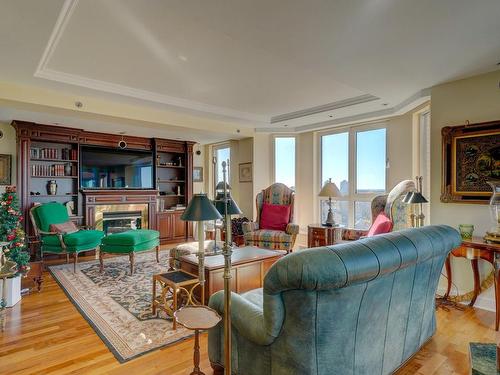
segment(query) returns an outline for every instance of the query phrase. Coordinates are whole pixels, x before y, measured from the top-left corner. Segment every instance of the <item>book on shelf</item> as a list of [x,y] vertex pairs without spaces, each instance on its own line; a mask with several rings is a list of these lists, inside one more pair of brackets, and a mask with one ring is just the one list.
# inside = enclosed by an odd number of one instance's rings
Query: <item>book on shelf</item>
[[78,155],[76,149],[66,148],[61,149],[53,148],[46,148],[30,147],[30,159],[55,159],[68,160],[72,160],[76,161]]
[[76,168],[72,166],[70,175],[65,174],[65,164],[53,164],[49,165],[41,164],[33,164],[31,167],[31,175],[35,177],[41,177],[45,176],[52,177],[75,176]]

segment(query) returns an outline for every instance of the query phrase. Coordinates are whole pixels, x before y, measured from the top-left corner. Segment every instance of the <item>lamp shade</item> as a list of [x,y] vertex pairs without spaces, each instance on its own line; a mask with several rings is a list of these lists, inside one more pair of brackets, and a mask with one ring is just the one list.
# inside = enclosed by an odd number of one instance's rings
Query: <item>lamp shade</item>
[[185,221],[201,221],[221,219],[222,217],[209,199],[206,194],[194,194],[186,209],[180,218]]
[[[224,183],[225,182],[222,181],[218,182],[215,189],[218,190],[223,191],[224,189]],[[231,190],[231,188],[229,184],[227,182],[226,184],[226,190]]]
[[414,192],[408,192],[403,199],[402,202],[407,204],[411,204],[428,203],[428,201],[420,192],[416,191]]
[[[230,215],[237,215],[242,214],[242,212],[236,203],[228,193],[227,206],[227,214]],[[222,193],[223,194],[218,194],[215,201],[215,207],[220,214],[223,215],[225,214],[224,207],[224,194]]]
[[326,182],[321,190],[318,195],[321,197],[337,197],[341,196],[341,194],[338,188],[335,183],[333,183],[330,178],[329,181]]

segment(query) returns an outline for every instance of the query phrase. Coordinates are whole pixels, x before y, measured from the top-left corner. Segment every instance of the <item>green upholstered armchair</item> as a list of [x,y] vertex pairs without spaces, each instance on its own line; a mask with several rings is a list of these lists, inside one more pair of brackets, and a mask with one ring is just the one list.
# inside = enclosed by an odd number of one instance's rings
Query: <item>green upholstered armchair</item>
[[70,221],[67,210],[64,205],[54,202],[33,206],[30,210],[30,217],[36,236],[40,238],[41,244],[41,256],[43,260],[44,253],[62,254],[66,254],[68,263],[69,259],[69,254],[73,254],[74,258],[74,271],[76,271],[77,259],[80,252],[96,249],[98,248],[104,235],[103,231],[93,230],[85,230],[81,229],[76,232],[70,233],[60,233],[50,231],[51,224],[60,224]]
[[[420,349],[431,337],[436,330],[435,309],[435,294],[444,262],[450,251],[461,243],[460,233],[448,226],[427,226],[399,231],[332,246],[310,249],[287,255],[276,262],[269,270],[264,280],[264,288],[254,290],[241,295],[232,294],[232,372],[237,375],[322,375],[335,374],[380,375],[391,374]],[[220,323],[209,331],[209,358],[216,375],[220,374],[224,363],[224,323]],[[224,296],[222,291],[211,296],[209,305],[223,315]]]
[[[256,199],[257,217],[255,222],[250,222],[242,223],[245,245],[271,249],[276,250],[284,250],[291,251],[295,243],[296,238],[299,231],[299,225],[293,224],[294,202],[294,192],[284,184],[280,183],[276,183],[257,194]],[[289,223],[284,231],[263,229],[259,229],[260,220],[263,203],[282,205],[291,205]]]
[[[384,212],[388,218],[390,218],[393,223],[393,231],[409,228],[411,227],[410,216],[411,207],[407,204],[403,203],[402,200],[408,191],[416,191],[415,181],[409,180],[404,180],[399,183],[387,194],[377,196],[372,199],[371,204],[372,224],[381,212]],[[349,229],[344,229],[342,235],[342,240],[357,240],[367,234],[369,230]]]

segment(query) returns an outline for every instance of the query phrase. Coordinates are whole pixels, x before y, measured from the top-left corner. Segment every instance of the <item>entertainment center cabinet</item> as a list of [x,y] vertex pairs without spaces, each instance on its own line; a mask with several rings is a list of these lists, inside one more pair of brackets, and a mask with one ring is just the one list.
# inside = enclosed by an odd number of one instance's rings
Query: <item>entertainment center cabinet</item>
[[[104,222],[131,210],[131,217],[137,217],[138,226],[159,230],[161,244],[190,240],[192,236],[192,224],[179,219],[192,195],[193,155],[194,142],[186,141],[140,137],[85,131],[80,129],[40,124],[14,120],[11,125],[16,129],[17,139],[17,189],[22,210],[25,218],[25,228],[28,234],[33,233],[29,219],[29,210],[33,205],[55,201],[64,204],[70,202],[73,212],[72,220],[78,223],[102,228]],[[92,168],[83,165],[82,154],[93,149],[111,153],[109,159],[128,151],[144,155],[151,160],[149,166],[139,168],[141,176],[133,176],[134,180],[148,181],[152,179],[148,188],[128,188],[124,177],[116,178],[109,176],[100,177],[99,172],[95,172],[100,179],[87,176]],[[136,167],[126,166],[127,171]],[[121,222],[117,218],[115,226]]]

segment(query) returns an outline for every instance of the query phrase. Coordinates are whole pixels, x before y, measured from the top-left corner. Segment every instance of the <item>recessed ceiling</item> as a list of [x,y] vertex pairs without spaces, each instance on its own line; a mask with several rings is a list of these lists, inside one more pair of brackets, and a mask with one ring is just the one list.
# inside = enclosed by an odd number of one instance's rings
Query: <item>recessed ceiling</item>
[[495,0],[470,1],[466,0],[367,0],[353,1],[315,0],[249,1],[195,0],[108,0],[104,1],[52,0],[39,1],[12,0],[3,2],[0,17],[0,45],[4,58],[0,59],[0,79],[78,93],[109,97],[120,101],[135,100],[148,105],[192,113],[202,116],[225,118],[250,128],[289,128],[306,129],[333,119],[355,118],[368,113],[390,113],[435,84],[495,69],[500,55],[500,24],[497,17],[500,12],[500,2]]

